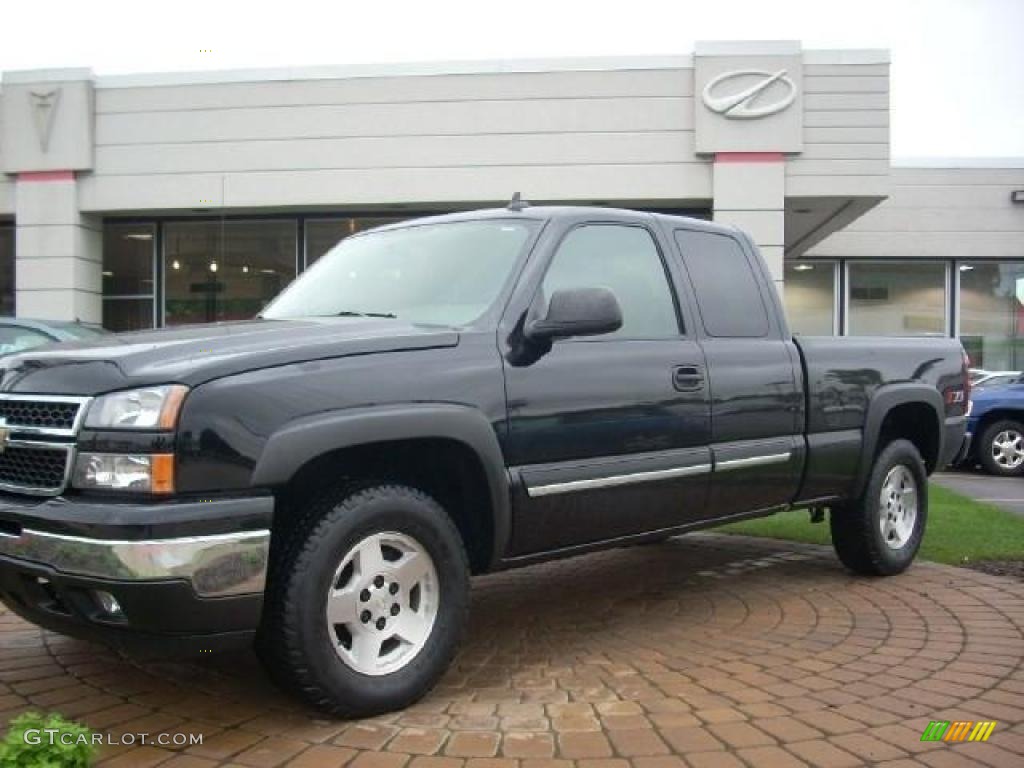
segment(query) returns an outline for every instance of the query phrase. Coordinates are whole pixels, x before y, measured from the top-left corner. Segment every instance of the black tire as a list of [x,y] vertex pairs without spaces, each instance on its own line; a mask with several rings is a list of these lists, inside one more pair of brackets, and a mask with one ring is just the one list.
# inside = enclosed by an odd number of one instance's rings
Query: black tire
[[1002,435],[1016,435],[1019,440],[1024,439],[1024,424],[1014,420],[1007,419],[994,422],[984,429],[974,450],[976,456],[979,462],[988,473],[995,475],[1009,477],[1024,476],[1024,461],[1016,466],[1004,466],[997,461],[994,452],[996,439]]
[[[367,717],[407,707],[426,694],[448,668],[462,638],[468,614],[470,569],[460,534],[443,508],[433,499],[419,490],[399,485],[380,485],[358,489],[338,489],[324,494],[304,513],[304,518],[275,550],[265,601],[263,623],[256,647],[273,680],[326,713],[345,718]],[[431,557],[438,581],[437,614],[424,645],[401,669],[382,675],[363,674],[346,664],[336,652],[325,615],[328,594],[342,559],[357,544],[372,535],[385,532],[402,534],[416,540]]]
[[[908,440],[895,440],[886,445],[876,458],[863,493],[855,502],[833,508],[830,515],[830,523],[833,545],[841,562],[854,573],[871,576],[887,576],[902,572],[910,565],[917,553],[924,535],[927,521],[928,499],[927,475],[924,463],[916,447]],[[881,502],[882,489],[890,472],[901,466],[906,468],[916,484],[917,510],[912,531],[903,544],[897,548],[887,543],[880,527],[887,512]]]

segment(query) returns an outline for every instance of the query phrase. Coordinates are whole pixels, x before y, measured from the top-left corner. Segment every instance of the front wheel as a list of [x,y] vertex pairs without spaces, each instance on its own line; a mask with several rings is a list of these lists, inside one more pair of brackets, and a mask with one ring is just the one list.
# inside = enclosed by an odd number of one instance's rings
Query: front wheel
[[1024,476],[1024,425],[1014,420],[1000,420],[988,426],[983,432],[976,450],[979,461],[988,473],[1003,476]]
[[395,485],[384,485],[350,492],[327,493],[310,512],[308,524],[298,526],[281,549],[267,597],[259,650],[273,677],[320,709],[341,717],[364,717],[406,707],[427,693],[446,670],[460,641],[467,615],[469,583],[467,559],[459,533],[442,506],[419,490]]
[[887,445],[876,458],[863,494],[857,501],[834,508],[829,516],[833,545],[842,563],[852,571],[864,575],[885,576],[900,573],[908,567],[916,555],[924,535],[927,518],[927,477],[924,463],[916,447],[907,440],[895,440]]

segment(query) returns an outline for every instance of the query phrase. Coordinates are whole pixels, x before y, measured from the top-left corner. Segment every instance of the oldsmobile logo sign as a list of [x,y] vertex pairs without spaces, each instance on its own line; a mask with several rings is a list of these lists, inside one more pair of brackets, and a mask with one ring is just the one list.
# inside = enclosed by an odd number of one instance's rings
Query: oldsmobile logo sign
[[796,84],[787,76],[787,70],[783,69],[776,72],[749,69],[729,71],[715,77],[706,84],[702,93],[702,101],[709,110],[730,119],[754,119],[766,117],[783,111],[793,103],[797,94]]

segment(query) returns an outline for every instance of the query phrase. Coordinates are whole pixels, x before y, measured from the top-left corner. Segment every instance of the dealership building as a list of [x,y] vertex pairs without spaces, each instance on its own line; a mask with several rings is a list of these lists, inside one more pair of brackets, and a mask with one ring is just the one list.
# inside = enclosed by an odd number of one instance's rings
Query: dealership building
[[757,241],[783,296],[793,330],[809,334],[953,335],[962,339],[976,366],[1024,369],[1024,159],[982,164],[951,160],[904,167],[889,158],[889,53],[875,50],[805,50],[796,42],[708,42],[685,56],[466,63],[105,76],[83,69],[3,72],[0,90],[0,315],[100,322],[113,331],[248,318],[338,240],[368,227],[425,214],[505,204],[516,190],[533,203],[591,204],[683,213],[738,225]]

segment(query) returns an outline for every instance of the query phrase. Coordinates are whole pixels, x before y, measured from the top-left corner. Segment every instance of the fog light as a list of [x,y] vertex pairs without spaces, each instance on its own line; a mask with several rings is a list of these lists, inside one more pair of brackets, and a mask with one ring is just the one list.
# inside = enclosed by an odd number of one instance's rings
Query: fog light
[[119,454],[81,453],[77,460],[74,477],[74,487],[85,489],[137,491],[155,493],[171,493],[174,489],[174,458],[172,454]]
[[108,616],[112,618],[123,618],[123,611],[117,599],[109,592],[97,590],[95,594],[96,599],[101,609]]

